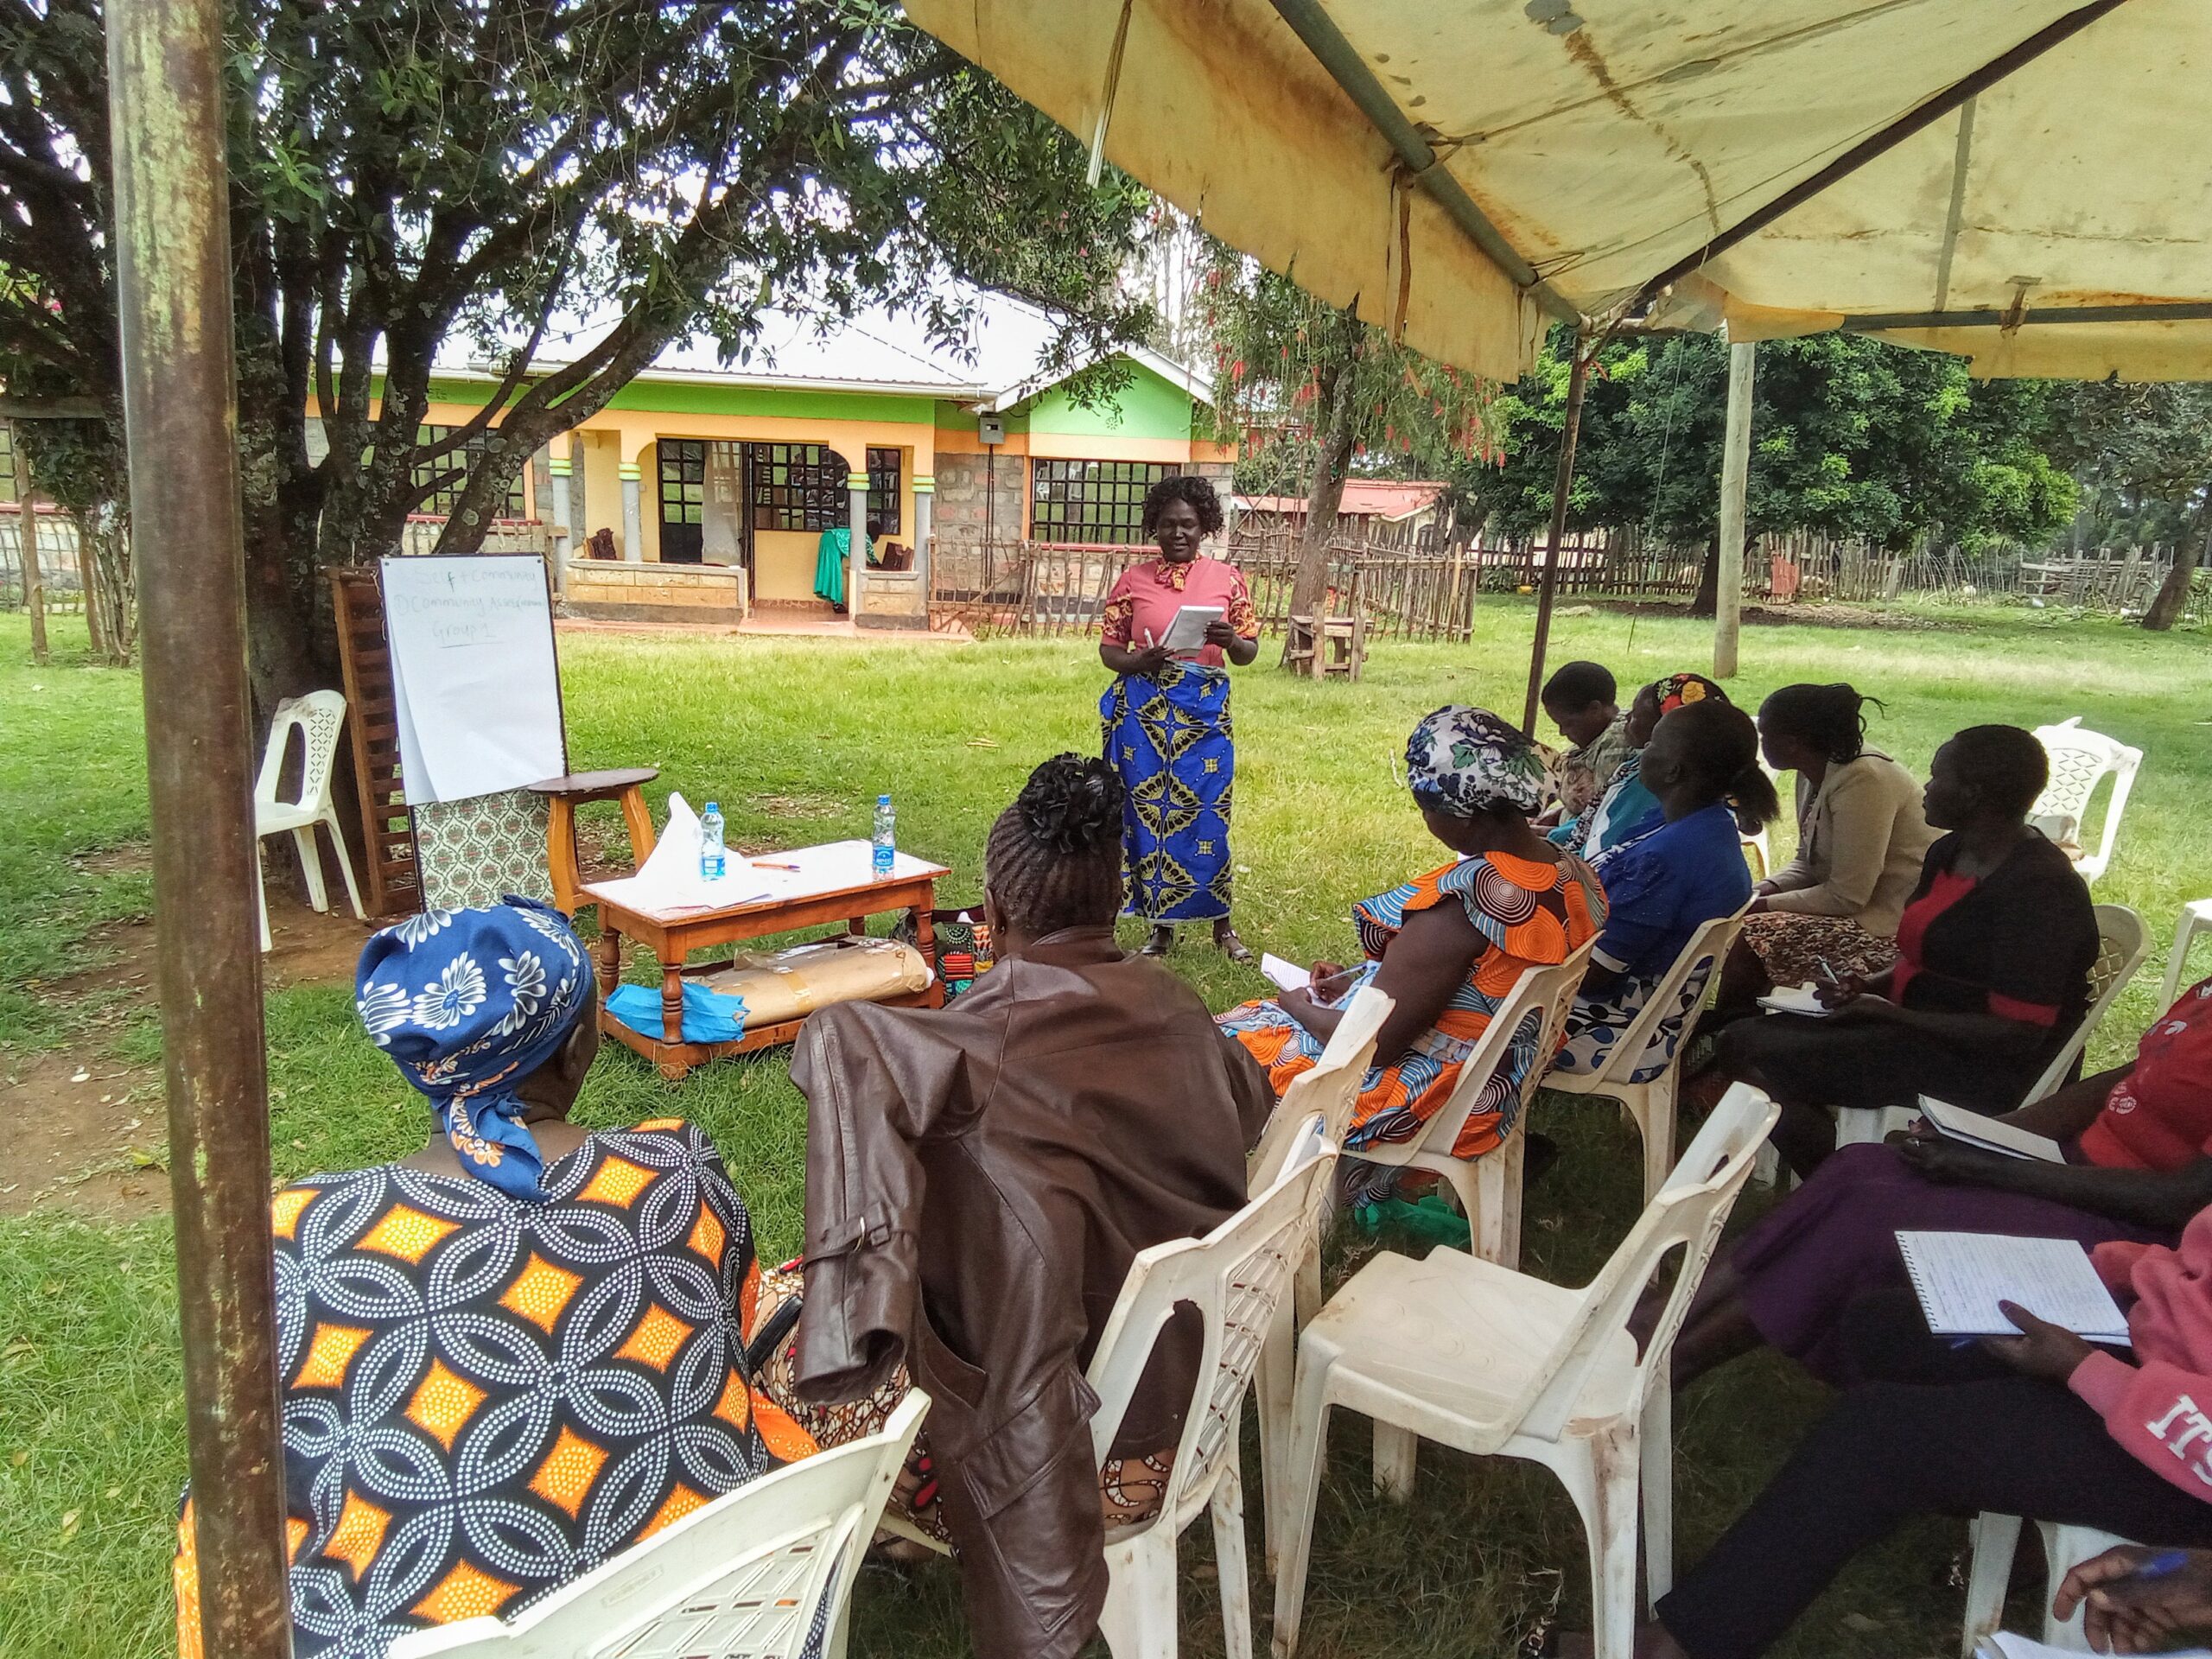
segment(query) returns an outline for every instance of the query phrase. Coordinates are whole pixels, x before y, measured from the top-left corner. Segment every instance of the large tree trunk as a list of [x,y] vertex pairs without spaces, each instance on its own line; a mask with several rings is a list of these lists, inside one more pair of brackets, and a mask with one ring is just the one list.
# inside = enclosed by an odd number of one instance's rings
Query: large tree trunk
[[[1351,311],[1340,313],[1317,385],[1317,447],[1299,551],[1299,561],[1288,613],[1318,618],[1325,602],[1331,548],[1359,423],[1353,393],[1364,327]],[[1287,630],[1284,664],[1289,663]]]
[[1717,616],[1719,582],[1719,549],[1717,533],[1707,544],[1699,584],[1691,605],[1690,613],[1693,617],[1709,619]]
[[2212,529],[2208,529],[2207,543],[2192,539],[2177,542],[2171,567],[2141,620],[2141,626],[2148,631],[2169,632],[2183,614],[2196,572],[2208,543],[2212,543]]

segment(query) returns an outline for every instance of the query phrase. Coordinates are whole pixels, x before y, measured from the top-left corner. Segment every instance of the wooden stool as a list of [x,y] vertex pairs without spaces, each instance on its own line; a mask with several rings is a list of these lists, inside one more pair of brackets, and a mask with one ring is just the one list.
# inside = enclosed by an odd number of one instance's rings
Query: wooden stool
[[528,785],[529,791],[549,798],[548,850],[549,872],[556,906],[572,918],[580,905],[582,880],[575,832],[575,810],[579,804],[619,799],[628,832],[635,866],[641,866],[654,849],[656,836],[641,785],[658,778],[656,767],[597,771],[550,779]]
[[1295,671],[1318,679],[1338,674],[1357,682],[1363,664],[1366,625],[1363,613],[1355,611],[1350,615],[1321,617],[1318,625],[1310,615],[1294,615],[1289,618],[1287,657]]

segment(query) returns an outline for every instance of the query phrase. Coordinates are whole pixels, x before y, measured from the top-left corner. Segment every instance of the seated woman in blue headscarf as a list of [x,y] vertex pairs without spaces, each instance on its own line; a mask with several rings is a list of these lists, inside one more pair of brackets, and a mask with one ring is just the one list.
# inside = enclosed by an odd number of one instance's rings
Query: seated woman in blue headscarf
[[[1739,838],[1776,817],[1780,807],[1773,785],[1759,766],[1758,730],[1749,716],[1719,697],[1700,697],[1681,704],[1659,720],[1640,759],[1641,780],[1660,810],[1641,833],[1599,855],[1592,862],[1608,898],[1608,916],[1567,1027],[1567,1041],[1553,1070],[1584,1075],[1605,1071],[1614,1051],[1700,925],[1744,907],[1753,888]],[[1649,1039],[1632,1070],[1631,1081],[1647,1082],[1663,1072],[1711,975],[1691,973]]]
[[[432,1107],[429,1144],[399,1162],[300,1181],[272,1200],[294,1653],[375,1656],[407,1631],[483,1614],[507,1616],[735,1487],[815,1449],[804,1433],[752,1389],[744,1346],[758,1283],[747,1211],[702,1132],[673,1118],[589,1134],[566,1121],[599,1044],[593,969],[564,917],[536,901],[514,899],[495,907],[425,913],[371,938],[357,969],[357,1010],[368,1033]],[[176,1564],[181,1655],[200,1651],[192,1508],[187,1497]]]

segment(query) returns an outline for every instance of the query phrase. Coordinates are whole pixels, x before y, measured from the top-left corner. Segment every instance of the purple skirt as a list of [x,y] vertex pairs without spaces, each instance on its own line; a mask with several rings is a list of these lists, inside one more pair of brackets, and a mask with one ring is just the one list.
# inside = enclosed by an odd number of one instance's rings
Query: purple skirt
[[1742,1236],[1729,1257],[1741,1281],[1741,1299],[1750,1319],[1765,1340],[1831,1384],[1844,1382],[1837,1327],[1848,1304],[1868,1293],[1909,1287],[1894,1235],[1901,1228],[2070,1238],[2088,1246],[2118,1240],[2171,1245],[2176,1234],[2110,1219],[2063,1204],[1975,1185],[1939,1184],[1919,1175],[1888,1145],[1860,1144],[1840,1147],[1797,1190]]

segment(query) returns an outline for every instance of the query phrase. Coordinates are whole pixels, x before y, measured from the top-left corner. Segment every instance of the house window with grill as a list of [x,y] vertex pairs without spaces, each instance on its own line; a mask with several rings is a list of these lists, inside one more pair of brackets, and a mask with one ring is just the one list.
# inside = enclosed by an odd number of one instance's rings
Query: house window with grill
[[899,449],[872,447],[867,449],[868,489],[868,518],[878,535],[896,536],[901,531],[901,470],[902,453]]
[[752,528],[757,531],[822,531],[849,523],[848,467],[844,458],[823,445],[760,443],[750,446],[750,507]]
[[[467,469],[484,458],[490,433],[488,429],[476,432],[458,447],[432,458],[416,460],[412,469],[413,482],[419,489],[442,480],[416,510],[418,513],[449,517],[456,509],[467,482]],[[496,517],[520,520],[530,517],[526,499],[527,462],[510,484],[505,499]],[[426,446],[448,438],[456,429],[451,426],[424,424],[418,428],[417,446]]]
[[1182,471],[1173,464],[1038,459],[1032,461],[1032,537],[1043,542],[1132,544],[1143,542],[1141,514],[1144,498],[1154,483]]

